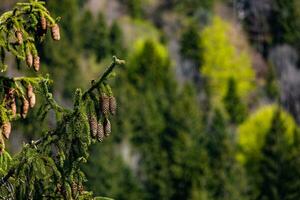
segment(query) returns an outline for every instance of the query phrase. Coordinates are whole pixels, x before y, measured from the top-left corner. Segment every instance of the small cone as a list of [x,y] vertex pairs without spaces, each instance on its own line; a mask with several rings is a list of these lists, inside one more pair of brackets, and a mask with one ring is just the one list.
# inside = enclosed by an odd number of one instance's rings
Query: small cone
[[24,98],[23,100],[22,111],[21,115],[23,119],[26,118],[29,108],[29,104],[28,100]]
[[101,143],[103,141],[104,135],[104,129],[102,123],[99,122],[97,128],[97,138]]
[[40,57],[38,56],[34,56],[33,61],[33,65],[34,69],[36,72],[39,71],[40,67]]
[[5,143],[3,138],[0,134],[0,154],[2,154],[5,149]]
[[60,29],[58,25],[59,24],[54,24],[51,28],[52,39],[56,41],[59,41],[60,39]]
[[109,113],[110,107],[110,103],[109,98],[106,94],[102,94],[100,97],[101,111],[104,115],[108,115]]
[[7,94],[9,98],[13,98],[14,96],[14,92],[15,92],[14,88],[9,88],[7,92]]
[[33,93],[33,89],[32,85],[29,84],[27,87],[27,95],[29,99],[29,104],[31,109],[32,108],[35,106],[36,102],[36,96],[34,92]]
[[97,123],[97,119],[95,115],[93,115],[89,117],[90,128],[92,137],[94,137],[94,139],[97,135],[97,128],[98,130]]
[[33,63],[33,57],[31,53],[29,53],[31,52],[27,53],[26,58],[26,62],[28,67],[32,67]]
[[76,194],[78,191],[78,187],[76,183],[74,182],[72,182],[72,189],[71,187],[73,196],[76,196]]
[[17,31],[16,30],[15,35],[17,39],[17,42],[20,46],[23,42],[23,35],[21,31]]
[[104,123],[104,133],[107,138],[111,133],[111,124],[109,120],[107,118]]
[[17,108],[15,100],[15,98],[13,98],[11,102],[10,106],[12,113],[13,117],[16,117],[17,112]]
[[43,16],[41,16],[40,20],[40,24],[43,31],[46,31],[47,29],[47,21],[45,17]]
[[113,116],[114,114],[115,116],[117,108],[117,104],[116,100],[114,96],[110,96],[109,99],[109,106],[110,112]]
[[7,139],[9,139],[9,138],[11,131],[11,123],[9,122],[5,122],[2,126],[2,132],[3,136]]

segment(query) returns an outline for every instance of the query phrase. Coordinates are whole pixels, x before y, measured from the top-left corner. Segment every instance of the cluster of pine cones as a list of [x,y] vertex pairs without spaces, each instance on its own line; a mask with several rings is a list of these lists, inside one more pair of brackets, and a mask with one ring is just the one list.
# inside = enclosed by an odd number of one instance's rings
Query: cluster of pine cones
[[[48,25],[47,26],[47,21],[45,17],[43,16],[41,16],[38,28],[38,32],[40,36],[44,36],[47,31],[47,27],[50,26],[51,28],[51,35],[53,40],[56,41],[60,40],[60,30],[58,24]],[[33,67],[35,71],[39,71],[40,67],[40,58],[37,54],[36,51],[33,51],[28,47],[25,53],[26,55],[26,63],[29,68]],[[15,32],[16,42],[18,45],[22,45],[23,43],[23,34],[21,30],[16,30]]]
[[[29,109],[34,107],[36,103],[36,96],[33,90],[33,86],[29,83],[26,88],[27,92],[26,97],[22,96],[19,98],[21,103],[21,106],[19,110],[20,112],[20,116],[25,119],[29,110]],[[17,116],[17,110],[16,97],[17,99],[16,90],[13,88],[6,89],[7,90],[4,98],[6,107],[10,111],[13,118]],[[5,121],[4,123],[3,121],[1,128],[2,134],[5,139],[9,139],[12,127],[10,121]],[[4,142],[1,136],[0,139],[0,144],[2,144],[2,146],[0,149],[0,154],[4,148]]]
[[102,142],[104,138],[104,137],[108,137],[111,133],[111,124],[108,118],[110,114],[115,115],[116,114],[117,104],[116,100],[114,96],[109,96],[104,93],[102,93],[99,98],[100,104],[100,113],[104,118],[103,122],[100,121],[102,120],[97,120],[97,118],[95,115],[91,114],[89,117],[90,128],[92,137],[98,139],[98,141]]

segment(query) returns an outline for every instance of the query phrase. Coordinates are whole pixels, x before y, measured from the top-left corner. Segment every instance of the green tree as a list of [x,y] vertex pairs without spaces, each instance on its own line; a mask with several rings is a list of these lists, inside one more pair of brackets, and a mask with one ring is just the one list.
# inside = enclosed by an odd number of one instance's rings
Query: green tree
[[201,46],[200,34],[195,25],[190,25],[183,33],[181,37],[180,43],[181,45],[180,52],[183,57],[183,58],[192,60],[197,66],[198,67],[200,67],[201,63],[202,63],[201,52],[202,49]]
[[92,11],[86,10],[82,15],[79,23],[81,28],[80,31],[80,36],[82,43],[83,48],[89,52],[91,52],[92,51],[94,46],[95,32],[94,33],[95,27],[95,20],[91,12]]
[[109,36],[110,47],[111,47],[110,51],[111,55],[116,55],[120,57],[126,55],[124,44],[123,34],[122,30],[117,21],[114,21],[110,29]]
[[267,96],[271,99],[275,99],[274,100],[278,97],[279,93],[278,83],[276,77],[275,72],[273,66],[269,65],[268,67],[268,71],[266,79],[266,83],[265,87]]
[[241,123],[245,118],[246,112],[246,108],[242,101],[240,99],[237,93],[236,84],[236,83],[235,79],[231,78],[229,78],[227,86],[227,91],[223,99],[224,106],[226,110],[230,120],[230,122],[235,124],[237,123]]
[[[206,146],[208,154],[209,171],[208,184],[208,189],[211,194],[212,199],[219,200],[217,199],[227,200],[225,199],[231,200],[246,199],[246,187],[247,179],[243,169],[236,160],[235,155],[234,141],[232,137],[227,129],[228,125],[227,125],[223,116],[220,110],[216,109],[213,116],[212,120],[206,132]],[[235,175],[239,174],[239,176]]]
[[300,12],[299,5],[300,5],[299,1],[295,0],[275,0],[273,4],[273,11],[270,18],[271,29],[273,37],[273,42],[274,44],[283,43],[288,43],[294,46],[299,49],[300,47],[300,34],[298,30],[299,30],[300,26]]
[[[154,40],[137,41],[136,49],[130,57],[128,65],[127,74],[123,81],[118,79],[116,87],[120,86],[120,93],[124,94],[120,100],[120,104],[127,101],[132,106],[120,108],[119,113],[120,119],[117,119],[118,128],[119,132],[124,134],[127,131],[135,134],[128,134],[134,150],[139,156],[137,173],[141,177],[139,181],[142,183],[142,187],[145,194],[145,199],[187,199],[193,196],[204,195],[204,174],[206,170],[206,155],[203,143],[203,135],[201,125],[201,114],[195,98],[195,93],[191,87],[185,87],[180,90],[176,83],[171,70],[170,60],[166,48]],[[117,138],[123,139],[127,137],[123,135]],[[127,82],[130,84],[123,84]]]
[[[8,199],[94,199],[92,192],[86,191],[83,186],[86,179],[82,169],[82,164],[86,162],[89,156],[88,148],[98,140],[102,140],[111,133],[110,117],[115,113],[115,99],[109,84],[108,79],[116,66],[125,63],[113,56],[113,61],[100,78],[94,81],[93,85],[84,92],[79,88],[75,90],[73,108],[66,108],[58,104],[50,91],[52,81],[46,76],[31,77],[25,76],[12,78],[5,76],[0,77],[0,96],[1,100],[0,111],[0,121],[1,125],[0,132],[0,192],[1,198]],[[46,34],[47,25],[51,31],[51,36],[54,41],[60,40],[60,27],[41,1],[31,1],[23,3],[17,3],[13,10],[6,12],[0,16],[0,49],[1,73],[5,72],[7,68],[5,57],[5,53],[11,53],[20,63],[19,67],[23,67],[24,60],[29,68],[33,68],[36,72],[40,70],[40,55],[35,46],[43,39],[42,33]],[[35,120],[43,124],[43,120],[53,113],[54,127],[48,127],[45,132],[40,126],[41,138],[24,144],[20,152],[11,157],[5,149],[5,145],[10,137],[12,128],[12,122],[27,118],[29,113],[37,107],[39,107]],[[16,42],[10,43],[11,39]],[[98,98],[102,100],[100,104]],[[39,106],[36,102],[40,101]]]
[[109,55],[109,30],[107,25],[105,19],[104,15],[100,12],[98,15],[95,26],[93,43],[92,47],[96,56],[96,58],[98,62],[102,60],[104,58]]
[[276,113],[275,111],[271,124],[271,126],[266,135],[265,145],[262,148],[262,157],[259,163],[258,168],[258,172],[257,177],[260,179],[258,185],[259,194],[257,199],[266,200],[277,200],[285,199],[285,192],[283,186],[282,180],[285,175],[284,166],[287,166],[286,159],[286,153],[285,151],[287,147],[287,142],[284,136],[285,129],[285,125],[281,118],[280,109]]

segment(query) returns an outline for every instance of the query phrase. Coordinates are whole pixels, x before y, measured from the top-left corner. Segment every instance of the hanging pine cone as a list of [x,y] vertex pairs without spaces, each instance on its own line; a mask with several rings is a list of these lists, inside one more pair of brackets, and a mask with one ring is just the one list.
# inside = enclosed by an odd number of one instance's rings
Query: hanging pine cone
[[111,132],[111,124],[109,120],[107,118],[104,123],[104,133],[107,138],[109,136]]
[[26,118],[29,108],[29,104],[28,100],[24,98],[23,100],[22,111],[21,115],[23,119]]
[[40,21],[41,29],[44,31],[48,30],[47,29],[47,21],[45,17],[43,16],[41,16]]
[[33,93],[33,89],[32,85],[29,84],[27,88],[27,95],[29,99],[29,104],[31,109],[32,108],[35,106],[36,102],[36,96],[34,92]]
[[11,131],[11,123],[9,122],[4,122],[4,124],[2,126],[2,132],[3,136],[7,139],[9,139],[9,138]]
[[12,98],[10,105],[10,107],[13,117],[15,117],[17,113],[17,108],[15,100],[15,98]]
[[117,114],[116,113],[117,108],[117,104],[116,100],[114,96],[110,96],[109,99],[109,103],[110,113],[113,115]]
[[2,154],[5,149],[5,142],[2,136],[0,134],[0,154]]
[[72,182],[72,186],[71,190],[72,190],[73,197],[75,197],[78,191],[78,185],[74,182]]
[[52,39],[56,41],[59,41],[60,39],[60,30],[58,24],[54,24],[51,28]]
[[101,112],[105,115],[108,115],[109,113],[110,108],[110,104],[109,97],[105,94],[103,93],[100,97]]
[[9,98],[13,98],[14,96],[15,89],[13,88],[9,88],[7,92],[7,94]]
[[97,137],[98,141],[102,142],[104,137],[104,130],[103,126],[101,122],[99,122],[97,128]]
[[23,42],[23,35],[21,31],[17,31],[16,30],[15,35],[17,39],[17,44],[21,45]]
[[26,55],[26,62],[28,67],[32,67],[33,63],[33,57],[31,53],[29,52],[27,52]]
[[33,61],[33,66],[35,71],[39,71],[40,67],[40,57],[38,56],[34,56]]
[[89,118],[90,128],[92,137],[94,137],[94,139],[97,135],[97,119],[95,115],[91,115]]

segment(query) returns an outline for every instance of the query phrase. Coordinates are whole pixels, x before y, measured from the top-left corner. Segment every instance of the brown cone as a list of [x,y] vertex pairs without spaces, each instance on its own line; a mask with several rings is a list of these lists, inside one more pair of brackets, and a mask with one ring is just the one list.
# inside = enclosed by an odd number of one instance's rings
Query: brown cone
[[26,118],[29,108],[29,104],[28,100],[24,98],[23,100],[22,111],[21,115],[23,119]]
[[99,122],[97,128],[97,138],[101,143],[103,141],[104,135],[104,130],[103,126],[101,122]]
[[47,29],[47,21],[45,17],[43,16],[41,16],[40,21],[41,27],[43,31],[46,31]]
[[9,138],[11,131],[11,123],[9,122],[5,122],[2,126],[2,132],[3,136],[7,139],[9,139]]
[[60,29],[58,25],[59,24],[54,24],[51,28],[51,32],[52,38],[53,40],[58,41],[60,40]]
[[29,99],[29,104],[31,109],[32,108],[35,106],[36,102],[36,97],[34,91],[33,93],[33,88],[31,84],[30,83],[27,87],[27,95]]
[[26,62],[28,67],[32,67],[33,63],[33,57],[31,53],[29,51],[26,55]]
[[15,98],[13,98],[10,104],[10,108],[12,112],[13,117],[15,117],[17,113],[17,108],[15,100]]
[[3,138],[0,134],[0,154],[2,154],[5,148],[5,143]]
[[23,35],[21,31],[17,31],[16,30],[15,35],[17,39],[17,42],[20,46],[23,42]]
[[116,100],[114,96],[110,96],[109,99],[109,106],[110,112],[113,116],[114,114],[115,116],[117,108],[117,104]]
[[109,113],[110,107],[110,103],[109,98],[106,94],[102,94],[100,97],[100,101],[101,111],[104,115],[108,115]]
[[107,138],[111,133],[111,124],[109,120],[107,118],[104,123],[104,133]]
[[97,119],[95,115],[93,115],[89,117],[90,128],[92,137],[94,137],[94,139],[97,135]]
[[34,56],[33,61],[33,66],[35,71],[39,71],[40,67],[40,57],[38,56]]

